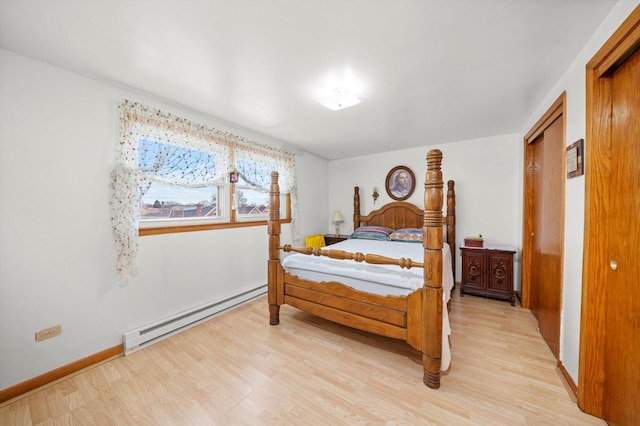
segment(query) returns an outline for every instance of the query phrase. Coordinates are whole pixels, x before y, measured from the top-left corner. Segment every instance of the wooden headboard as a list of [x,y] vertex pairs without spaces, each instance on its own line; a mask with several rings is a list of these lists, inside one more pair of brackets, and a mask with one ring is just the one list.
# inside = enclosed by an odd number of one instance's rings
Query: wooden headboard
[[[374,210],[364,217],[360,213],[360,205],[359,186],[354,187],[354,212],[353,216],[354,230],[360,226],[384,226],[392,229],[411,228],[422,228],[424,223],[424,210],[410,203],[404,202],[393,202],[383,205],[380,209]],[[447,181],[446,203],[447,209],[446,214],[443,218],[443,223],[445,235],[444,241],[448,243],[451,249],[452,255],[452,263],[454,278],[455,281],[455,247],[456,235],[455,230],[456,216],[454,180]]]
[[385,226],[392,229],[411,228],[422,228],[424,219],[424,211],[412,204],[405,202],[391,202],[365,216],[359,216],[359,224],[356,225],[354,214],[354,230],[359,226]]

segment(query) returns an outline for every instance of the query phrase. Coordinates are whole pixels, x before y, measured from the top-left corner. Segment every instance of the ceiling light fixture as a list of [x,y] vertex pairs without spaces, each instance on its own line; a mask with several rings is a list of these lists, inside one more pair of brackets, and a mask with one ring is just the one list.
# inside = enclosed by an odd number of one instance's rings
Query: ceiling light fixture
[[319,102],[324,106],[332,110],[339,110],[344,109],[358,104],[362,101],[347,90],[340,88],[335,88],[333,93],[328,96],[318,99]]

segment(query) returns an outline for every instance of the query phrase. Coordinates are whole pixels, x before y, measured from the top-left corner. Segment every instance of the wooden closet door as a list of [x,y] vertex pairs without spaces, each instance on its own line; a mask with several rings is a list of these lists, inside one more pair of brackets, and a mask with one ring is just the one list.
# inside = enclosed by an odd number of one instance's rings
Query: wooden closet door
[[530,261],[529,276],[530,280],[529,295],[529,303],[528,307],[539,321],[540,319],[540,294],[541,270],[540,266],[542,259],[541,253],[542,243],[542,235],[544,213],[543,208],[544,204],[543,202],[544,196],[543,192],[544,152],[545,147],[544,138],[544,133],[536,141],[531,144],[532,151],[530,169],[528,176],[531,196],[531,208],[528,213],[532,218],[533,226],[530,233]]
[[609,234],[609,271],[606,288],[607,295],[605,348],[604,417],[610,424],[631,425],[640,425],[640,337],[640,266],[640,49],[636,51],[615,73],[612,79],[612,108],[610,206],[610,216],[607,228],[601,230]]
[[[640,6],[639,4],[586,65],[586,157],[585,227],[578,394],[579,407],[586,412],[605,419],[611,424],[640,424],[640,406],[637,399],[640,394],[640,289],[637,278],[640,271],[639,255],[640,221],[640,167],[638,161],[640,154],[640,92],[638,88],[640,84]],[[610,261],[618,262],[615,271]]]
[[533,143],[536,173],[533,178],[533,204],[534,228],[532,234],[530,307],[538,320],[540,332],[555,356],[559,359],[560,333],[560,321],[562,286],[563,215],[562,207],[564,186],[563,149],[563,128],[562,115],[547,127],[541,137]]

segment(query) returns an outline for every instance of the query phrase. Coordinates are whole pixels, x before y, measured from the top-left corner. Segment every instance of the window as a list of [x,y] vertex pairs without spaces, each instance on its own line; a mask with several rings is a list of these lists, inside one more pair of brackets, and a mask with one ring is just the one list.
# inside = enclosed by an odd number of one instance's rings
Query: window
[[245,149],[240,148],[234,151],[234,160],[235,171],[238,176],[237,181],[234,185],[234,205],[238,220],[255,220],[262,217],[265,221],[268,216],[270,176],[272,170],[276,170],[277,165],[272,162],[268,156],[262,155],[257,155]]
[[216,220],[224,217],[224,207],[223,198],[224,187],[218,186],[211,186],[203,188],[183,188],[154,182],[142,199],[140,206],[140,217],[141,227],[145,223],[152,225],[160,225],[166,221],[207,219]]
[[239,174],[238,181],[235,185],[234,207],[238,218],[243,219],[255,220],[261,218],[266,219],[268,217],[269,197],[269,192],[255,187],[247,182],[242,175]]
[[141,178],[140,227],[148,227],[184,225],[218,221],[225,218],[224,188],[221,177],[217,179],[215,154],[140,138],[138,142],[138,168],[145,175],[154,177]]
[[274,148],[225,132],[214,129],[125,100],[120,107],[120,135],[112,183],[112,221],[117,250],[118,271],[123,279],[134,275],[137,252],[137,238],[141,235],[260,225],[265,223],[268,217],[270,175],[273,170],[280,172],[281,208],[280,217],[292,223],[294,242],[300,240],[297,225],[297,200],[295,188],[295,156],[287,150]]
[[[268,216],[270,176],[272,169],[277,166],[266,156],[253,153],[247,154],[243,149],[231,149],[230,153],[236,157],[235,168],[228,178],[226,173],[222,174],[216,172],[216,154],[154,141],[147,138],[139,138],[138,143],[138,169],[141,173],[140,181],[141,201],[139,205],[141,235],[146,235],[145,229],[157,228],[152,233],[176,232],[176,227],[198,226],[239,222],[267,221]],[[286,208],[286,199],[282,199],[280,217],[286,219],[291,218]]]

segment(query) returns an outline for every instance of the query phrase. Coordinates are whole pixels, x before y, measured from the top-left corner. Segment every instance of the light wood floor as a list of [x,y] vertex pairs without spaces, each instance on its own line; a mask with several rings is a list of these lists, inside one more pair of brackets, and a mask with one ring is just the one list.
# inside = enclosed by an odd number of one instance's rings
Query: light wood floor
[[442,389],[432,390],[422,384],[422,369],[419,355],[405,343],[358,332],[311,316],[288,306],[282,306],[280,326],[269,326],[266,298],[260,299],[129,356],[118,358],[78,374],[6,404],[0,408],[0,425],[110,424],[173,425],[339,424],[544,425],[605,425],[603,421],[581,412],[566,391],[555,368],[555,359],[536,330],[536,322],[531,312],[505,302],[470,296],[460,298],[456,291],[450,313],[452,328],[452,368],[442,379]]

